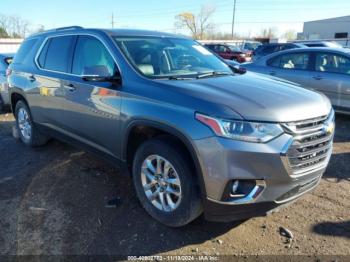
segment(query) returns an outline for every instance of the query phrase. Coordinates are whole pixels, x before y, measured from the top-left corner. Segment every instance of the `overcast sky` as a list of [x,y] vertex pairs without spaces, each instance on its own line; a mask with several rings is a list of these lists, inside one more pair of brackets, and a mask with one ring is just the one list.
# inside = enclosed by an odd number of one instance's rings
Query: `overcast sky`
[[[85,27],[98,27],[107,28],[111,27],[111,16],[114,12],[115,22],[115,27],[125,27],[174,32],[174,18],[176,14],[186,11],[197,13],[202,5],[210,5],[216,7],[216,11],[212,18],[212,22],[216,24],[218,30],[224,32],[230,32],[232,18],[233,0],[187,0],[183,1],[155,0],[138,1],[112,0],[25,0],[11,0],[9,1],[1,1],[0,13],[7,15],[17,15],[28,20],[35,26],[41,24],[47,29],[70,25],[81,25]],[[286,30],[292,29],[298,32],[302,30],[303,21],[307,21],[340,16],[350,15],[350,0],[237,0],[236,19],[235,31],[240,34],[253,36],[260,32],[263,28],[274,27],[281,33]]]

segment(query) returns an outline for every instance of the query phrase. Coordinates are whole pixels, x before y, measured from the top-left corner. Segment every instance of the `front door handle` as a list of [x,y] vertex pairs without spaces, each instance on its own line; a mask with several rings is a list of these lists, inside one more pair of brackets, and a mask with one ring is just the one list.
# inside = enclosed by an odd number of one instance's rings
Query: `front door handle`
[[313,76],[313,79],[317,80],[321,80],[324,78],[322,76],[316,75],[318,76]]
[[271,71],[268,73],[272,76],[275,76],[276,75],[276,71]]
[[71,92],[75,91],[76,89],[76,87],[72,84],[66,84],[68,85],[64,85],[64,88],[70,91]]

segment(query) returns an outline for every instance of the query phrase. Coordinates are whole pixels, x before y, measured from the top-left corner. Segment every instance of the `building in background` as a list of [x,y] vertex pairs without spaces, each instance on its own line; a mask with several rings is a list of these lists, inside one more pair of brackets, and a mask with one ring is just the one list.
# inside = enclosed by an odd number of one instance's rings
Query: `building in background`
[[20,45],[23,41],[23,39],[19,39],[5,38],[0,38],[0,53],[15,53],[18,49]]
[[304,22],[303,32],[298,34],[298,39],[303,40],[329,39],[341,39],[350,38],[350,16],[342,16],[344,17],[339,17],[314,21]]

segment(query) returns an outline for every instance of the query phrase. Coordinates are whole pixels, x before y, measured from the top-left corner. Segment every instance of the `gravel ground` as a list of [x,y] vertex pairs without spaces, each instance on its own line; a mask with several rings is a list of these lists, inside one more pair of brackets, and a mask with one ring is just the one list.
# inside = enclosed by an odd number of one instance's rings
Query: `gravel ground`
[[[12,128],[14,120],[11,114],[1,114],[0,119],[0,150],[1,154],[0,175],[0,255],[158,255],[285,255],[309,255],[313,256],[332,255],[348,255],[342,259],[350,259],[350,122],[350,117],[337,115],[337,125],[333,156],[326,172],[318,188],[277,213],[261,218],[254,218],[244,222],[226,223],[210,223],[201,218],[182,228],[176,229],[168,228],[154,221],[141,207],[136,199],[130,178],[121,174],[113,167],[93,156],[78,149],[57,141],[52,141],[44,147],[35,149],[27,148],[12,137]],[[280,227],[285,227],[293,233],[294,239],[290,242],[278,232]],[[116,199],[116,207],[106,205],[110,199]]]

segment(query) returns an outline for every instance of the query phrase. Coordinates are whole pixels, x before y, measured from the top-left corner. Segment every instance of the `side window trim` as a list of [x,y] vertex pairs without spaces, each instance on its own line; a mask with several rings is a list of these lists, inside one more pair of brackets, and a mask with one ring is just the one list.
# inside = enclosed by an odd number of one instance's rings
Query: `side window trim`
[[[79,33],[75,34],[64,34],[49,36],[45,38],[37,52],[35,56],[34,61],[36,65],[39,70],[44,71],[56,73],[60,74],[74,76],[81,77],[84,75],[78,75],[71,73],[75,50],[77,44],[77,40],[79,36],[84,35],[91,36],[95,38],[102,43],[114,61],[117,67],[117,69],[120,75],[122,74],[119,65],[110,49],[107,45],[101,38],[96,35],[88,33]],[[54,38],[58,37],[62,37],[63,36],[75,36],[75,41],[73,45],[73,48],[71,48],[71,56],[69,68],[70,73],[46,69],[41,67],[38,62],[38,59],[41,53],[41,52],[45,45],[48,40]]]

